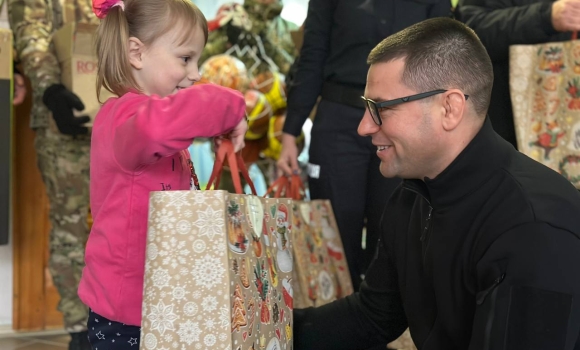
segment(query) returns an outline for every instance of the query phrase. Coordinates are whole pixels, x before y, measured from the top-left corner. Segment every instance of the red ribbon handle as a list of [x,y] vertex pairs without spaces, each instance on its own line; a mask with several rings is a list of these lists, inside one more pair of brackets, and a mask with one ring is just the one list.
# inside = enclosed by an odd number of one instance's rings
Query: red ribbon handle
[[254,185],[250,177],[244,162],[241,156],[241,152],[235,153],[233,145],[230,140],[224,139],[216,151],[214,166],[206,187],[206,190],[211,188],[212,184],[216,190],[219,186],[220,180],[224,165],[224,162],[227,157],[235,190],[237,194],[243,194],[242,184],[241,186],[240,172],[251,189],[253,195],[257,195]]
[[305,190],[299,175],[292,175],[290,178],[283,176],[274,181],[271,185],[266,192],[266,196],[270,193],[274,193],[274,198],[288,197],[294,200],[299,200],[303,199]]

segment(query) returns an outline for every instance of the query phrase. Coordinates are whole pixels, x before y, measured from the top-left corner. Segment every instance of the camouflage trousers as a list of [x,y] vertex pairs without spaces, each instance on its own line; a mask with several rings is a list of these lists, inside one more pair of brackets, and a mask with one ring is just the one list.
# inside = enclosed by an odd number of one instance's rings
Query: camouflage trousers
[[38,166],[45,184],[50,206],[49,216],[51,225],[49,241],[49,269],[60,296],[58,310],[63,313],[65,327],[68,332],[78,332],[86,330],[86,324],[88,317],[88,309],[79,298],[77,292],[78,286],[84,265],[84,251],[89,231],[87,221],[87,217],[89,202],[89,162],[90,136],[74,137],[62,134],[49,127],[36,129],[35,145],[38,161]]

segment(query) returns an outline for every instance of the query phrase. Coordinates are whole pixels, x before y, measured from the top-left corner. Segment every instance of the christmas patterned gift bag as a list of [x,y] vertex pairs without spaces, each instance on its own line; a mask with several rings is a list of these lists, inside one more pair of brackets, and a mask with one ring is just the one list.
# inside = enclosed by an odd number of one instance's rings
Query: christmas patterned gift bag
[[[140,349],[191,349],[246,350],[251,349],[292,350],[292,316],[293,296],[291,284],[293,266],[291,232],[292,213],[290,199],[266,199],[251,195],[230,194],[225,191],[168,191],[151,193],[146,258],[141,339]],[[220,168],[220,155],[218,154],[212,180]],[[239,174],[235,189],[241,193]],[[227,158],[230,165],[236,163],[236,158]],[[238,174],[236,166],[232,166],[232,176]]]
[[295,262],[294,277],[294,301],[296,308],[303,308],[311,306],[320,306],[342,297],[353,293],[353,288],[341,240],[330,202],[327,200],[301,201],[303,187],[299,175],[288,178],[283,177],[277,180],[269,190],[277,197],[283,194],[292,198],[293,226],[292,232]]
[[510,47],[510,89],[518,147],[520,151],[560,173],[580,189],[580,40],[548,43],[533,45],[514,45]]
[[342,244],[330,202],[326,200],[316,200],[312,201],[293,201],[293,236],[295,259],[295,277],[298,281],[296,287],[301,289],[295,293],[296,307],[301,308],[311,306],[320,306],[353,293],[353,288]]

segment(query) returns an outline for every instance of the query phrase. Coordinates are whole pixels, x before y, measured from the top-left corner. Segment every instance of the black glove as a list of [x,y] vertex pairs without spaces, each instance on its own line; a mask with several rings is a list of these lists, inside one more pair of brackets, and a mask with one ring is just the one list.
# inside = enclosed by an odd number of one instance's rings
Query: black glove
[[83,135],[88,133],[88,128],[82,125],[90,121],[90,116],[85,116],[75,117],[73,113],[73,108],[79,111],[84,110],[85,106],[77,95],[70,91],[63,84],[54,84],[46,89],[43,96],[43,102],[52,113],[53,117],[60,132],[63,134],[76,136],[77,135]]

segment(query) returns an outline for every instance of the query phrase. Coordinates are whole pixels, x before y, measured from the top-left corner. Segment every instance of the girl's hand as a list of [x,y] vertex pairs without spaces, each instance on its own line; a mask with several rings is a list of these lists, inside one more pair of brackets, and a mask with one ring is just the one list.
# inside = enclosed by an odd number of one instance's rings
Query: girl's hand
[[244,140],[248,127],[247,119],[244,117],[238,124],[230,133],[229,135],[228,135],[232,142],[234,147],[235,152],[237,152],[241,150],[245,145]]
[[216,149],[220,146],[223,139],[226,138],[230,139],[234,147],[234,151],[237,152],[241,150],[245,145],[244,140],[245,136],[248,126],[246,118],[243,118],[233,130],[229,133],[225,135],[219,136],[214,138],[214,142]]

